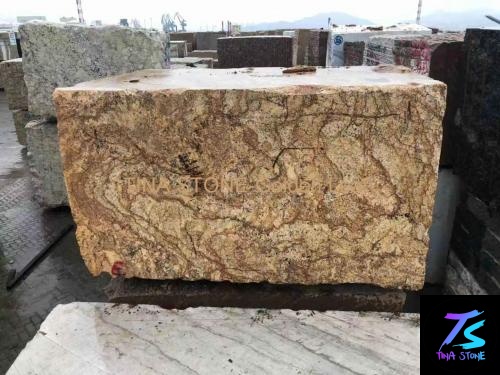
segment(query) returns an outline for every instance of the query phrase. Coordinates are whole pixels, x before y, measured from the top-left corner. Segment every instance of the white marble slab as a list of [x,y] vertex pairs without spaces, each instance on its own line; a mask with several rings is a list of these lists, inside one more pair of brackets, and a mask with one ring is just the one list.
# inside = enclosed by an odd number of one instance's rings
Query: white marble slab
[[143,305],[134,306],[93,303],[74,303],[57,306],[42,324],[35,337],[29,342],[8,371],[9,375],[28,374],[277,374],[419,374],[419,315],[408,314],[341,312],[334,311],[326,312],[224,308],[191,308],[184,310],[165,310],[155,306]]

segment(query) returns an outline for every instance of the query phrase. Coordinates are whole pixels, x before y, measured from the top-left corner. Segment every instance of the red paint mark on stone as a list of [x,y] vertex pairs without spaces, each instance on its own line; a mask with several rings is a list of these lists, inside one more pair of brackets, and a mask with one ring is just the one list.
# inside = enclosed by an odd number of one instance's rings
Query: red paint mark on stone
[[114,276],[120,276],[125,275],[125,269],[124,262],[122,261],[116,261],[113,265],[111,270],[111,274]]

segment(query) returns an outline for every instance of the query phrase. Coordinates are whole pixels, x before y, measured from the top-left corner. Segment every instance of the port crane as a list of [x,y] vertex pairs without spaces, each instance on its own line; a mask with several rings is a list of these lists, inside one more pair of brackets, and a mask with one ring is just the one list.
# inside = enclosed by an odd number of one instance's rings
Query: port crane
[[[169,32],[186,31],[187,21],[181,16],[179,12],[176,12],[172,18],[169,14],[163,14],[161,20],[162,25],[165,32]],[[178,30],[178,27],[176,23],[176,19],[177,20],[180,26],[180,30]]]

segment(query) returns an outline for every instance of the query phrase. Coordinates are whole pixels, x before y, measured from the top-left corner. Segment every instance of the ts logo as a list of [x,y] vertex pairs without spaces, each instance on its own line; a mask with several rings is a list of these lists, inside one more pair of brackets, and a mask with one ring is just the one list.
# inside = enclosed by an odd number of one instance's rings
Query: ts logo
[[[442,347],[446,344],[450,344],[457,335],[465,325],[468,319],[476,317],[483,313],[484,311],[480,312],[474,310],[467,313],[457,314],[452,313],[448,313],[445,317],[446,319],[455,320],[457,321],[456,325],[443,342],[439,350],[441,352]],[[479,348],[485,345],[485,340],[472,334],[472,332],[484,325],[485,319],[471,325],[465,329],[464,334],[465,338],[469,339],[471,341],[461,344],[457,344],[452,346],[460,346],[466,350],[470,349]]]

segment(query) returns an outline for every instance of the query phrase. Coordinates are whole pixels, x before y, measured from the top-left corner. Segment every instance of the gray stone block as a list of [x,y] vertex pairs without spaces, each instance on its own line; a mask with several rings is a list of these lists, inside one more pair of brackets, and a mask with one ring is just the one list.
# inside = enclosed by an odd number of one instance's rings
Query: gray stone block
[[39,118],[34,115],[27,110],[23,109],[13,110],[12,114],[14,121],[15,128],[18,141],[21,145],[27,145],[26,135],[26,131],[25,126],[31,121]]
[[0,63],[0,74],[2,78],[3,86],[5,90],[8,104],[10,110],[20,110],[18,109],[27,110],[28,108],[28,100],[27,89],[25,84],[21,57],[16,59],[8,60]]
[[51,207],[64,206],[68,206],[68,201],[64,179],[61,158],[59,150],[59,144],[57,124],[43,120],[30,121],[26,126],[27,142],[30,164],[33,174],[33,179],[37,189],[37,199],[45,206]]
[[113,75],[125,73],[143,69],[166,68],[168,59],[167,42],[168,38],[163,32],[151,31],[114,26],[96,27],[90,27],[79,25],[68,25],[45,23],[30,23],[19,26],[23,51],[23,64],[28,94],[29,108],[32,113],[42,116],[52,117],[56,115],[52,99],[52,93],[56,87],[72,86],[77,83]]

